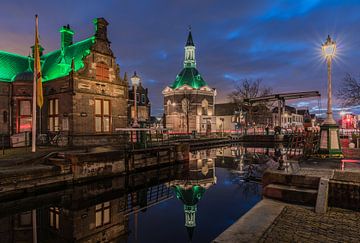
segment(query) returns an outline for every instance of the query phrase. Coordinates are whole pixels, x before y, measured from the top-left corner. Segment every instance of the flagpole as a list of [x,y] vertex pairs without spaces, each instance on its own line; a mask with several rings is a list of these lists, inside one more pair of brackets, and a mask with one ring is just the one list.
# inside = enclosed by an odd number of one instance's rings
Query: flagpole
[[[36,55],[36,43],[35,43],[34,50],[33,54],[34,60],[34,72],[33,70],[34,76],[33,81],[33,85],[32,112],[32,152],[36,152],[36,111],[37,102],[36,90],[37,92],[36,84],[37,80],[36,78],[37,74],[36,61],[35,59]],[[35,42],[38,34],[38,17],[39,16],[35,15],[35,25],[36,23],[35,30]]]

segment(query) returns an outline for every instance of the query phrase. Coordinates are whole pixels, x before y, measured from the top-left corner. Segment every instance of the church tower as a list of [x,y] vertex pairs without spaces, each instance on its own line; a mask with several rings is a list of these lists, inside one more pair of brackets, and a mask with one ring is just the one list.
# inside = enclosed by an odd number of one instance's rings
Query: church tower
[[197,65],[195,57],[195,50],[196,50],[192,34],[190,27],[186,43],[184,49],[184,59],[183,68],[176,78],[174,82],[163,90],[164,100],[165,126],[173,132],[188,133],[195,131],[199,133],[209,133],[215,130],[214,102],[216,94],[216,90],[209,87],[197,69]]

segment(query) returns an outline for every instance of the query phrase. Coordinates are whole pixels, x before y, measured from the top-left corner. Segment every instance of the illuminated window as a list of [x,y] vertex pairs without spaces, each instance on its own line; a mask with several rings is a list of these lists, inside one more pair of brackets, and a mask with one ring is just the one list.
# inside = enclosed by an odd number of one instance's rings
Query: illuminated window
[[208,102],[205,98],[202,102],[202,115],[208,115]]
[[98,132],[110,132],[110,128],[111,124],[110,120],[111,116],[110,102],[109,100],[105,100],[95,99],[95,131]]
[[57,99],[51,99],[49,100],[48,115],[48,122],[49,120],[48,127],[49,131],[59,131],[59,112],[58,107],[59,100]]
[[96,205],[95,210],[95,223],[96,227],[100,227],[109,223],[110,223],[110,202],[103,202],[105,203],[98,204]]
[[22,132],[31,131],[31,124],[32,120],[31,111],[31,101],[29,100],[19,100],[18,103],[17,125],[17,132]]
[[104,63],[97,63],[96,66],[96,79],[98,80],[105,81],[109,81],[109,70],[108,66]]
[[27,211],[29,212],[24,212],[19,215],[19,225],[22,226],[31,226],[32,224],[32,215],[31,211]]
[[167,102],[167,108],[166,106],[167,114],[170,114],[171,105],[171,101],[169,99]]
[[58,230],[59,228],[59,220],[60,212],[58,207],[50,207],[49,210],[49,223],[50,227],[51,227]]
[[186,115],[190,110],[190,101],[188,99],[184,98],[181,103],[182,103],[182,110]]

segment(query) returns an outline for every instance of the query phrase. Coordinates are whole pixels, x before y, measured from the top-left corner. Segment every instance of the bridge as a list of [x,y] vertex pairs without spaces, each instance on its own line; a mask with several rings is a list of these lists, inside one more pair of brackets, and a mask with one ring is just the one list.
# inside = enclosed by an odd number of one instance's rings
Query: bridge
[[285,107],[285,102],[286,100],[290,100],[308,98],[319,97],[321,96],[319,92],[320,91],[308,91],[304,92],[300,92],[282,93],[275,94],[257,97],[244,99],[244,102],[246,102],[250,104],[262,103],[278,101],[278,113],[279,125],[281,128],[281,116]]

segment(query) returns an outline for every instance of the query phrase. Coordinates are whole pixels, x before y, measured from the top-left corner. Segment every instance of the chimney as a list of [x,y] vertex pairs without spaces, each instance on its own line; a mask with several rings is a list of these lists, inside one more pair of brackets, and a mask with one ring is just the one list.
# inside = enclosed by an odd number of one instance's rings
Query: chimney
[[62,50],[63,48],[73,44],[73,39],[74,31],[70,29],[70,26],[68,25],[64,26],[58,31],[61,33],[61,46]]
[[105,41],[109,42],[107,38],[107,28],[108,22],[103,18],[95,18],[93,21],[95,28],[95,35],[96,39],[104,40]]

